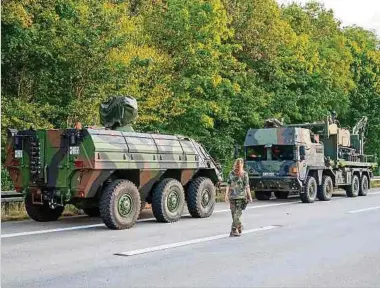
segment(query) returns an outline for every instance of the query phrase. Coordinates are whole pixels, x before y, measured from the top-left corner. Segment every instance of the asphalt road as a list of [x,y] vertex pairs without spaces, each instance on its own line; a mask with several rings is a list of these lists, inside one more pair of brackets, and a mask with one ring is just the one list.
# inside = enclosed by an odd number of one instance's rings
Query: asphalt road
[[335,197],[330,202],[300,203],[298,198],[286,200],[254,201],[244,212],[243,219],[246,233],[237,238],[228,238],[231,221],[227,204],[218,204],[213,215],[206,219],[195,219],[185,216],[178,222],[170,224],[157,223],[152,217],[150,211],[144,211],[142,219],[132,229],[117,231],[108,230],[98,218],[78,217],[65,218],[53,223],[37,223],[30,220],[2,223],[1,238],[1,287],[142,287],[380,287],[380,189],[373,189],[368,196],[355,198]]

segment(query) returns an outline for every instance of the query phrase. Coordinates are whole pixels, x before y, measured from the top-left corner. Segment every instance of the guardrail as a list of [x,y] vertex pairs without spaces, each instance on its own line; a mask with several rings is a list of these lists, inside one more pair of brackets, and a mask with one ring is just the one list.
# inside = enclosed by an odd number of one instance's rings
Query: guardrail
[[[22,194],[15,191],[2,191],[1,194],[1,202],[3,203],[18,202],[22,202],[24,198],[23,198]],[[226,183],[224,182],[222,183],[221,183],[217,190],[217,194],[219,191],[219,194],[224,187],[225,189]],[[376,176],[372,178],[371,181],[380,181],[380,176]]]
[[23,201],[23,197],[21,193],[14,191],[2,191],[1,194],[1,201],[2,203],[17,202],[21,202]]

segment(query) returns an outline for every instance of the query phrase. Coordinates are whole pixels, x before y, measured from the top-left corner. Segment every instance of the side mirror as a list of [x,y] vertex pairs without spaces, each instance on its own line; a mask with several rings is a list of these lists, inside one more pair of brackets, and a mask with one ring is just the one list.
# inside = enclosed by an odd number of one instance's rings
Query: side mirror
[[305,150],[305,146],[300,146],[299,150],[300,154],[300,159],[301,161],[305,160],[306,151]]

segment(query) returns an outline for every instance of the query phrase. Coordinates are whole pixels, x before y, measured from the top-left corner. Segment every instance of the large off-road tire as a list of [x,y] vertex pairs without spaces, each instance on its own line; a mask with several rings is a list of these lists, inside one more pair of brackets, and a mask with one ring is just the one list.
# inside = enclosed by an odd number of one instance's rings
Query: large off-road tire
[[190,182],[187,192],[187,198],[186,196],[188,210],[192,217],[198,218],[202,218],[209,217],[213,212],[215,205],[215,200],[216,194],[215,187],[213,183],[209,178],[203,177],[198,177]]
[[99,207],[93,207],[89,208],[83,208],[84,213],[90,217],[99,217],[100,215],[100,211]]
[[274,194],[277,199],[288,199],[289,193],[290,192],[285,192],[275,191]]
[[348,186],[346,190],[346,193],[347,197],[357,197],[359,195],[360,185],[359,177],[357,175],[353,175],[351,185]]
[[122,179],[118,179],[109,184],[102,192],[99,204],[100,208],[100,214],[103,221],[108,228],[118,230],[131,228],[136,222],[140,212],[141,202],[139,192],[135,184],[127,180]]
[[184,207],[185,203],[185,197],[184,190],[180,182],[172,178],[166,178],[161,181],[153,190],[152,204],[152,208],[153,214],[157,221],[166,223],[173,222],[179,220],[183,212]]
[[333,182],[330,176],[326,175],[324,175],[322,179],[322,185],[321,185],[318,187],[317,196],[320,201],[327,201],[331,200],[333,192]]
[[271,197],[272,192],[264,191],[255,191],[255,197],[256,199],[261,201],[265,200],[269,200]]
[[300,197],[302,202],[305,203],[312,203],[315,201],[317,194],[317,183],[314,177],[310,176],[308,176],[306,180],[306,181],[303,193],[300,193]]
[[33,204],[32,201],[32,196],[29,192],[25,198],[25,208],[29,217],[36,221],[41,222],[56,221],[62,214],[64,210],[64,206],[59,206],[54,209],[50,209],[48,202],[44,201],[42,205],[38,204]]
[[369,188],[369,183],[368,176],[364,174],[363,174],[361,178],[360,185],[359,194],[357,195],[362,196],[366,196],[368,192]]

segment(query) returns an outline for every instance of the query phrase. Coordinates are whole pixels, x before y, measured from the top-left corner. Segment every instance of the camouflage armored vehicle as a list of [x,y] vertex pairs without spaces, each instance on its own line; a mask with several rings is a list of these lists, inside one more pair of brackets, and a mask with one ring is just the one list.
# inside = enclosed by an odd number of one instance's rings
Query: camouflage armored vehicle
[[264,129],[249,129],[246,135],[245,144],[245,159],[250,179],[250,185],[255,192],[257,200],[270,200],[273,191],[277,198],[285,199],[291,194],[299,194],[303,202],[311,203],[316,199],[327,201],[331,199],[334,187],[345,188],[347,197],[365,196],[370,186],[370,179],[373,175],[373,168],[377,165],[373,156],[364,155],[365,130],[367,125],[367,118],[363,117],[351,131],[338,127],[338,122],[333,115],[320,122],[289,125],[284,125],[276,119],[268,119]]
[[168,135],[141,133],[134,132],[131,124],[137,115],[137,103],[132,97],[112,97],[109,101],[102,104],[100,108],[101,121],[105,128],[97,129],[86,128],[82,129],[16,130],[9,129],[9,137],[7,147],[6,167],[9,171],[16,190],[25,195],[25,207],[30,217],[37,221],[53,221],[60,217],[66,204],[72,204],[81,209],[90,216],[100,215],[106,225],[112,229],[124,229],[133,226],[146,202],[151,203],[154,216],[159,222],[174,222],[180,218],[186,201],[190,214],[194,217],[207,217],[212,214],[215,203],[215,186],[221,179],[221,174],[215,162],[199,143],[187,137]]

